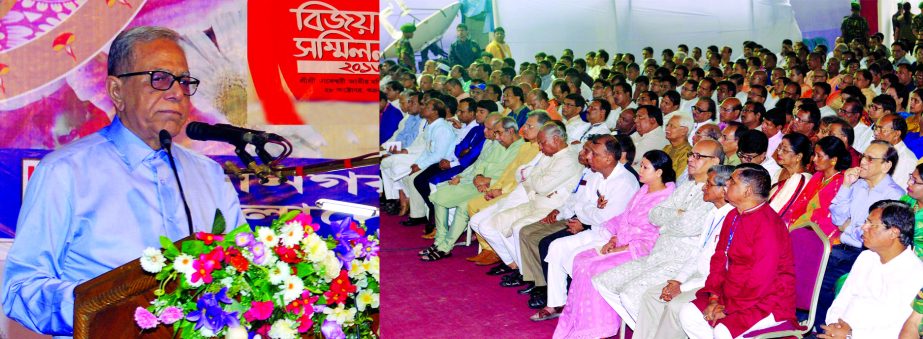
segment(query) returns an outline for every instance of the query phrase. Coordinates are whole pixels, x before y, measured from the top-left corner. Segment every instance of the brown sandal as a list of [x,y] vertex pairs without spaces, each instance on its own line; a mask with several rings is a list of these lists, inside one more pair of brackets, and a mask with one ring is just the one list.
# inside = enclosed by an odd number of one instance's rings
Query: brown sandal
[[539,321],[549,320],[552,319],[557,318],[562,314],[556,310],[552,313],[548,311],[548,307],[541,309],[535,314],[530,317],[530,320],[538,322]]

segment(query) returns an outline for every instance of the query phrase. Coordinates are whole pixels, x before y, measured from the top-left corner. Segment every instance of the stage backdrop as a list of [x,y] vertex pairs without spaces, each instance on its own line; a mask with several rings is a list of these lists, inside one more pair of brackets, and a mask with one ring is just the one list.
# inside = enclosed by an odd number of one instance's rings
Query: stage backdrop
[[[139,25],[162,25],[180,32],[192,75],[203,81],[192,101],[194,108],[190,119],[210,123],[226,123],[274,132],[288,138],[294,145],[294,154],[284,165],[300,166],[330,159],[346,158],[377,151],[378,131],[376,98],[378,75],[378,3],[370,0],[269,1],[135,0],[0,0],[0,275],[14,234],[22,196],[32,171],[45,154],[109,125],[115,113],[104,88],[108,47],[118,32]],[[256,178],[229,178],[238,192],[245,216],[251,224],[261,225],[290,209],[310,208],[320,197],[377,206],[378,167],[370,166],[295,177],[285,184],[260,184]],[[175,141],[205,154],[220,162],[235,160],[230,146],[216,143],[193,142],[181,134]],[[0,315],[0,338],[40,338],[21,327]],[[313,209],[312,215],[323,222],[345,217]],[[379,226],[377,218],[366,222],[373,231]]]
[[[141,25],[156,25],[171,28],[182,34],[191,74],[203,81],[193,99],[192,120],[213,123],[226,123],[274,132],[286,137],[295,145],[290,165],[301,165],[326,159],[351,157],[377,150],[377,88],[379,52],[378,35],[378,5],[376,1],[329,0],[268,2],[264,1],[122,0],[13,0],[0,4],[0,191],[0,238],[12,238],[26,180],[39,159],[49,152],[96,131],[110,123],[115,113],[104,87],[108,47],[116,35],[124,29]],[[269,212],[312,204],[320,196],[375,205],[377,168],[369,167],[298,178],[280,186],[261,186],[257,180],[234,180],[248,219],[259,224]],[[176,142],[222,161],[234,160],[231,145],[193,141],[181,134]]]

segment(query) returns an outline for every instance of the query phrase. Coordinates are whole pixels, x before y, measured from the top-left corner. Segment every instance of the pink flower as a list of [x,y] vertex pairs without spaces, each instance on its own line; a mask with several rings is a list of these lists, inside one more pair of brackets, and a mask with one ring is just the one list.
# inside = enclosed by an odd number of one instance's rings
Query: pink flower
[[311,329],[312,325],[313,327],[313,322],[311,318],[312,313],[307,313],[298,318],[299,325],[297,329],[299,333],[304,333]]
[[134,314],[134,318],[138,326],[143,329],[151,329],[157,327],[158,323],[158,319],[151,312],[146,309],[141,307],[137,307]]
[[244,313],[244,318],[249,322],[253,322],[259,320],[263,320],[268,319],[271,315],[273,311],[274,307],[273,302],[269,301],[255,301],[251,303],[251,307],[248,311]]
[[196,232],[195,235],[196,239],[201,240],[207,245],[211,245],[215,242],[218,242],[223,241],[223,235],[217,235],[209,233],[203,232]]
[[184,316],[183,312],[179,308],[171,306],[163,310],[159,318],[161,322],[168,325],[173,323],[183,318]]
[[301,213],[294,218],[293,221],[297,221],[301,223],[306,228],[311,227],[314,231],[318,230],[320,226],[318,224],[314,223],[309,213]]
[[192,275],[191,279],[193,283],[197,282],[201,280],[205,283],[211,283],[213,279],[211,274],[216,266],[214,261],[210,260],[193,260],[193,267],[195,270]]

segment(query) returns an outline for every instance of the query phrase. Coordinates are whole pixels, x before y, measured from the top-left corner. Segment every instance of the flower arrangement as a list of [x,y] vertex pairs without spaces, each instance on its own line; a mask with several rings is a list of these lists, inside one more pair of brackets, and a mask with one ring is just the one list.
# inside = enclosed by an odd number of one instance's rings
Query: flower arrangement
[[218,212],[212,233],[198,232],[178,248],[165,236],[160,239],[162,250],[147,247],[140,260],[142,269],[155,275],[160,285],[150,306],[137,308],[133,317],[141,329],[153,329],[161,324],[170,325],[184,338],[197,338],[223,336],[233,329],[244,328],[252,338],[256,333],[265,338],[293,338],[312,333],[318,338],[321,333],[325,338],[378,337],[372,330],[372,315],[379,309],[379,239],[373,234],[365,234],[365,229],[349,218],[326,225],[315,224],[309,214],[292,211],[275,220],[269,227],[257,227],[255,231],[246,224],[224,234],[224,218]]

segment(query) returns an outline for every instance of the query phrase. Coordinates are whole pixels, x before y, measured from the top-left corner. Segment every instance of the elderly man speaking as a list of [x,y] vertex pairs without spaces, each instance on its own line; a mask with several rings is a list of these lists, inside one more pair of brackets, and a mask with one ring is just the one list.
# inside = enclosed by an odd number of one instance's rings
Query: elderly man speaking
[[[176,136],[187,121],[191,107],[190,97],[195,93],[199,80],[191,76],[177,33],[169,29],[156,27],[136,27],[119,34],[112,43],[109,53],[106,88],[117,114],[109,126],[47,155],[37,167],[27,188],[17,224],[16,238],[7,258],[3,284],[3,309],[8,316],[34,331],[59,336],[71,336],[73,331],[74,288],[79,284],[136,258],[148,247],[158,248],[160,235],[176,240],[189,235],[189,228],[177,184],[157,135],[162,129]],[[191,217],[196,230],[203,231],[211,227],[217,209],[223,213],[229,227],[245,223],[235,189],[227,182],[221,166],[210,159],[175,145],[172,150],[190,207]]]

